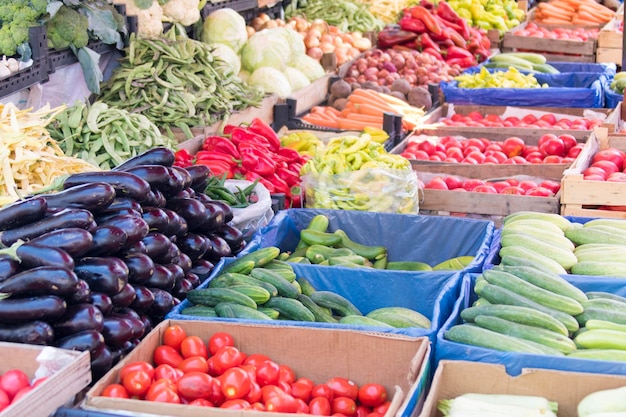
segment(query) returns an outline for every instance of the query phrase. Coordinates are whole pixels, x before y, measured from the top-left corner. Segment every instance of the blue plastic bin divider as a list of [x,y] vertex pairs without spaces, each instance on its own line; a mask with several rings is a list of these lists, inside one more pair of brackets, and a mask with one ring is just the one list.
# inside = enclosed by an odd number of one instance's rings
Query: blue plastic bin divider
[[[304,277],[318,290],[329,290],[341,295],[348,299],[364,314],[381,307],[397,306],[410,308],[421,313],[430,319],[432,323],[430,329],[416,328],[382,328],[366,326],[284,320],[245,320],[246,323],[269,325],[316,327],[370,331],[377,331],[414,337],[429,337],[434,344],[436,332],[451,313],[455,301],[458,296],[462,273],[455,271],[412,272],[392,271],[382,275],[379,270],[367,268],[351,268],[335,266],[324,266],[297,264],[292,264],[298,277]],[[181,314],[183,310],[193,304],[185,300],[170,311],[166,318],[181,320],[204,320],[232,322],[239,322],[244,319],[200,317]],[[197,288],[206,288],[212,279],[221,272],[219,268]],[[223,265],[228,265],[233,259],[226,259]]]
[[[471,304],[476,298],[472,288],[478,274],[466,274],[462,279],[460,296],[456,301],[451,315],[438,332],[435,350],[435,366],[442,359],[465,360],[487,363],[503,364],[510,375],[515,376],[520,374],[524,368],[537,368],[567,371],[626,375],[626,362],[617,362],[564,357],[511,352],[503,352],[485,348],[457,343],[444,339],[444,333],[454,325],[462,323],[460,316],[460,311]],[[605,291],[620,295],[626,295],[626,286],[623,280],[604,277],[591,277],[568,275],[563,277],[585,292],[592,291]]]
[[[433,266],[453,257],[471,255],[476,257],[472,263],[466,267],[465,271],[480,272],[488,254],[495,226],[492,221],[444,216],[431,216],[339,210],[305,209],[289,209],[279,211],[267,226],[259,230],[253,235],[249,244],[241,253],[242,255],[263,247],[276,246],[283,251],[293,251],[299,241],[300,231],[306,228],[312,218],[320,213],[325,215],[330,219],[329,232],[342,228],[353,241],[367,245],[382,245],[388,248],[389,261],[421,261]],[[385,275],[391,271],[384,271]]]
[[613,80],[613,76],[611,78],[604,80],[603,84],[605,95],[605,108],[616,108],[619,103],[623,101],[623,94],[620,94],[614,91],[610,88],[610,85]]

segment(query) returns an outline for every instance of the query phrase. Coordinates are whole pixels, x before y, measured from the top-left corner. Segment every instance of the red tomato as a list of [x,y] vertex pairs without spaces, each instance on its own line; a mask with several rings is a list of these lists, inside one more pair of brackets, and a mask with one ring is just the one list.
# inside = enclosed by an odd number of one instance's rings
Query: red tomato
[[13,398],[12,403],[14,403],[20,399],[22,397],[28,393],[33,390],[34,387],[30,386],[25,386],[27,387],[24,387],[17,392]]
[[221,382],[219,378],[213,378],[212,381],[210,393],[207,399],[212,402],[215,406],[219,406],[224,402],[225,398],[221,390]]
[[244,399],[245,399],[252,404],[257,403],[259,403],[262,399],[262,391],[260,386],[256,382],[251,380],[250,383],[250,388],[247,394]]
[[213,362],[214,370],[220,374],[221,374],[227,369],[241,365],[245,359],[245,354],[243,353],[237,348],[233,346],[224,346],[217,351],[214,355],[214,364]]
[[293,383],[300,383],[308,385],[311,389],[315,386],[315,385],[314,381],[308,378],[304,377],[300,377]]
[[181,403],[180,395],[178,395],[176,386],[171,380],[161,379],[156,381],[151,385],[146,394],[145,400],[154,402],[169,403]]
[[549,189],[555,194],[560,190],[561,184],[559,181],[549,180],[543,180],[539,185],[541,186]]
[[11,401],[7,393],[4,391],[0,389],[0,411],[4,410],[7,407],[11,404]]
[[380,405],[384,403],[387,399],[387,392],[384,386],[380,384],[373,383],[369,383],[363,385],[359,388],[357,397],[360,404],[371,407],[375,407]]
[[198,336],[187,336],[181,343],[180,347],[180,351],[183,358],[188,358],[194,356],[200,356],[206,359],[208,356],[207,352],[207,348],[203,340]]
[[122,378],[122,383],[128,392],[132,396],[143,396],[148,390],[152,382],[152,379],[148,372],[141,370],[135,370],[127,373],[123,379]]
[[101,396],[115,398],[130,398],[128,392],[124,386],[120,384],[109,384],[102,390]]
[[182,342],[187,336],[185,330],[181,326],[177,325],[173,325],[166,328],[163,335],[163,339],[162,344],[172,347],[178,351]]
[[199,398],[189,402],[188,406],[189,405],[201,406],[208,407],[214,407],[214,405],[209,401],[205,399]]
[[164,345],[159,345],[155,350],[153,354],[153,362],[157,365],[167,364],[175,368],[183,361],[183,358],[177,350],[170,346]]
[[448,190],[448,187],[443,177],[434,177],[426,184],[425,184],[424,188],[429,189]]
[[308,384],[304,382],[294,382],[291,386],[291,393],[295,398],[299,398],[307,402],[309,402],[311,398],[312,387]]
[[254,410],[259,411],[266,411],[265,405],[263,403],[259,402],[256,402],[251,404],[251,408]]
[[543,187],[538,186],[534,188],[526,191],[524,195],[529,196],[550,197],[554,195],[551,190]]
[[140,370],[147,372],[150,376],[151,379],[154,379],[155,374],[155,370],[152,364],[144,361],[135,361],[137,362],[132,362],[124,366],[120,371],[119,377],[122,381],[128,373],[133,371]]
[[184,373],[192,372],[195,371],[199,372],[208,373],[209,368],[206,359],[202,356],[190,356],[185,359],[179,364],[178,368]]
[[607,176],[615,172],[618,172],[622,170],[612,161],[610,160],[596,160],[598,161],[592,163],[590,167],[598,167],[604,170],[607,174]]
[[367,417],[384,417],[384,414],[382,414],[378,412],[372,412],[368,414]]
[[275,362],[270,360],[261,363],[256,366],[256,380],[258,384],[262,387],[266,385],[274,385],[278,384],[280,371],[279,365]]
[[569,150],[577,144],[577,140],[576,139],[573,135],[567,134],[563,134],[559,136],[562,139],[565,146],[565,153],[569,152]]
[[356,403],[352,398],[341,396],[334,398],[332,402],[332,413],[340,413],[346,416],[354,416],[356,413]]
[[30,386],[30,381],[28,376],[22,371],[18,369],[12,369],[5,372],[0,379],[0,389],[4,391],[9,397],[11,400],[22,388]]
[[314,386],[311,392],[311,396],[315,398],[316,397],[324,397],[328,399],[331,402],[334,396],[334,393],[330,386],[329,386],[325,384],[319,384],[315,386]]
[[248,373],[244,370],[238,367],[233,367],[228,369],[220,376],[221,388],[222,392],[227,400],[243,398],[250,390],[250,379]]
[[314,397],[309,403],[309,413],[313,415],[324,416],[330,416],[331,412],[331,404],[327,397]]
[[461,187],[468,191],[471,191],[476,187],[480,185],[484,185],[485,183],[483,180],[479,179],[467,179],[463,181],[463,186]]
[[391,401],[388,400],[382,404],[376,407],[374,407],[372,411],[376,413],[379,413],[383,415],[386,413],[389,408],[391,404]]
[[269,396],[264,402],[267,411],[272,412],[276,412],[295,413],[298,409],[298,403],[296,399],[292,396],[281,390],[274,395]]
[[207,360],[208,371],[206,372],[212,376],[219,376],[219,371],[216,365],[217,362],[215,356],[210,356]]
[[262,400],[263,402],[267,401],[268,398],[275,395],[284,394],[284,392],[282,389],[275,385],[268,385],[261,387],[262,395]]
[[229,333],[223,332],[216,332],[209,338],[208,345],[208,350],[211,355],[214,355],[221,347],[228,346],[234,346],[234,338]]
[[163,379],[167,379],[175,382],[184,374],[181,370],[174,367],[168,364],[161,364],[156,367],[154,373],[154,380]]
[[256,354],[251,354],[247,356],[243,364],[250,365],[257,367],[262,363],[271,360],[268,356],[262,354],[254,353]]
[[240,368],[247,372],[250,378],[250,380],[256,382],[256,367],[252,365],[248,364],[242,364],[238,366]]
[[213,378],[208,374],[200,372],[189,372],[181,377],[177,382],[177,391],[182,397],[189,401],[199,398],[209,399],[212,392]]
[[252,408],[249,402],[245,400],[241,399],[231,399],[233,400],[228,400],[221,404],[220,408],[229,409],[244,410],[248,410]]
[[545,156],[552,155],[556,155],[565,156],[565,145],[563,139],[560,138],[553,134],[543,134],[539,139],[538,144],[540,152]]
[[303,414],[309,414],[309,408],[308,404],[304,400],[297,398],[296,397],[297,407],[296,413]]
[[279,365],[279,380],[283,381],[289,384],[292,384],[296,379],[296,375],[294,371],[289,366],[285,365]]
[[276,384],[276,386],[277,386],[283,390],[285,392],[291,395],[291,385],[283,381],[279,380],[278,380]]
[[357,417],[368,417],[366,416],[372,412],[372,411],[370,407],[360,404],[361,405],[357,405],[357,407],[355,415]]

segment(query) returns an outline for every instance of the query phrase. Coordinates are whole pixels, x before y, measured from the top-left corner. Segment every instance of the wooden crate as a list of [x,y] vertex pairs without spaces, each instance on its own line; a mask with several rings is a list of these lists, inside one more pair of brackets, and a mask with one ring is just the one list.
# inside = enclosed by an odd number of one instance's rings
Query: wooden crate
[[[626,151],[626,135],[609,135],[605,129],[598,129],[590,138],[585,147],[570,169],[565,172],[561,184],[561,215],[568,216],[613,218],[621,218],[626,219],[626,211],[620,210],[626,207],[626,183],[601,181],[584,180],[582,173],[590,164],[595,153],[600,150],[612,147]],[[606,206],[613,206],[614,210],[606,209]]]
[[590,39],[584,42],[580,41],[557,39],[548,39],[536,37],[519,36],[515,33],[520,30],[525,28],[528,22],[525,22],[516,30],[505,33],[502,43],[502,52],[509,52],[519,50],[525,50],[543,53],[547,53],[546,58],[550,61],[568,61],[593,62],[596,48],[596,39]]
[[600,63],[614,63],[621,66],[622,64],[622,48],[602,48],[598,47],[596,53],[595,62]]

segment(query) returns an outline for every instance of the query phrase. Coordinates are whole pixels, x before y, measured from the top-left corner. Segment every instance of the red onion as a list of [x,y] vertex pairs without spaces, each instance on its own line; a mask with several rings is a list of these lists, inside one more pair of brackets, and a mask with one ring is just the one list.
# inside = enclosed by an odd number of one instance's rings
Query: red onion
[[384,63],[383,68],[387,70],[388,72],[392,73],[397,72],[397,69],[395,65],[389,61],[388,61]]
[[366,77],[374,76],[374,77],[378,78],[377,75],[379,71],[378,68],[374,67],[370,67],[366,69],[365,70],[363,73]]

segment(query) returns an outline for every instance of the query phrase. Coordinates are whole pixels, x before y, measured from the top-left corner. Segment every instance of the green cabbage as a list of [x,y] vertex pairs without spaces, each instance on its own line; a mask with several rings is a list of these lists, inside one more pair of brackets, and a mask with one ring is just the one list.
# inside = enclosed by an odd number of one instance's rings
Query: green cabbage
[[286,76],[280,71],[275,68],[266,66],[257,69],[251,74],[247,81],[249,85],[260,89],[266,93],[273,93],[277,95],[281,98],[285,98],[293,92]]
[[241,64],[240,59],[238,55],[233,49],[228,46],[220,43],[210,44],[213,49],[212,53],[214,57],[219,59],[223,62],[217,66],[222,66],[225,73],[238,74],[241,69]]
[[203,42],[211,44],[216,43],[222,43],[232,48],[235,52],[239,53],[241,49],[248,39],[246,28],[246,23],[243,17],[237,11],[227,8],[214,10],[205,20],[203,24],[201,39]]
[[290,57],[287,63],[290,65],[296,62],[302,56],[306,54],[306,48],[303,39],[300,34],[294,30],[288,28],[282,27],[277,27],[269,30],[274,31],[285,38],[289,44],[290,48]]
[[302,55],[292,66],[306,75],[311,82],[320,78],[325,75],[325,71],[321,64],[315,59],[307,55]]
[[307,76],[303,73],[297,69],[292,67],[287,67],[284,72],[284,73],[288,80],[292,91],[297,91],[307,86],[311,83]]
[[238,74],[238,77],[247,84],[247,82],[251,74],[249,72],[244,70],[240,70]]
[[262,67],[272,67],[280,71],[285,70],[290,58],[290,45],[284,36],[278,36],[276,32],[266,29],[255,33],[250,37],[242,49],[241,54],[242,67],[246,70],[252,72]]

